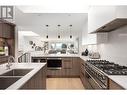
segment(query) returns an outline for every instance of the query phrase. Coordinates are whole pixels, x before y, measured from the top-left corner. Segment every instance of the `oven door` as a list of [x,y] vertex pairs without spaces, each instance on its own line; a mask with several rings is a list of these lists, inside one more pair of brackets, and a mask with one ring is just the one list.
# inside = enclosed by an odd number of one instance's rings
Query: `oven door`
[[50,69],[61,69],[62,65],[62,59],[60,58],[47,58],[47,68]]
[[105,89],[93,78],[95,77],[93,77],[88,73],[90,72],[85,71],[86,73],[86,77],[92,88],[93,89],[97,89],[95,90],[101,89]]

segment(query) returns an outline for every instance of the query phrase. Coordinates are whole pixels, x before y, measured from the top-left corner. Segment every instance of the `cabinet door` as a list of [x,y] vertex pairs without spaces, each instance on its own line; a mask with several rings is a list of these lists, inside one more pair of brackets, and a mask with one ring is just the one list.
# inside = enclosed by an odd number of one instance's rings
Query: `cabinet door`
[[8,38],[8,32],[7,25],[8,24],[4,23],[2,25],[2,37],[4,38]]
[[10,32],[9,38],[15,38],[15,26],[11,25],[7,26],[9,27],[9,34]]
[[116,18],[116,7],[114,6],[91,6],[91,7],[88,14],[88,33],[94,32],[94,31],[107,23],[108,23]]
[[79,77],[80,69],[79,71],[80,67],[80,58],[78,57],[74,57],[73,60],[73,76],[75,76]]
[[36,89],[40,90],[38,89],[46,89],[46,66],[44,66],[41,70],[37,72],[34,76],[25,83],[20,89],[29,90]]
[[109,80],[109,89],[112,90],[123,90],[125,88],[123,88],[119,85],[110,79]]
[[14,26],[6,23],[2,23],[2,37],[7,38],[14,38]]
[[63,58],[62,61],[62,76],[67,77],[71,77],[72,75],[73,62],[71,57],[69,58]]
[[62,68],[65,69],[72,69],[72,58],[63,58],[62,61]]
[[0,37],[2,37],[2,22],[0,22]]

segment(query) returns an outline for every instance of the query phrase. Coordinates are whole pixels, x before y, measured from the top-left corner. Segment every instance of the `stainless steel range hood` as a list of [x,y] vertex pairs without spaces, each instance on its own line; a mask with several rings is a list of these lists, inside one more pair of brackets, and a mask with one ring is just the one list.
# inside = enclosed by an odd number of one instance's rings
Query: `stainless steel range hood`
[[127,18],[117,18],[115,19],[101,27],[91,33],[97,33],[106,32],[110,32],[124,26],[127,25]]

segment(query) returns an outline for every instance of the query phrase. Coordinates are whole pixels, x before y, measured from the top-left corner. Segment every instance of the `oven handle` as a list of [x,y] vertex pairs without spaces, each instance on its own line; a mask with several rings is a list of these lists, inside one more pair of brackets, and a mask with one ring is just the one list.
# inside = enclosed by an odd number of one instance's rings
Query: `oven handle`
[[61,58],[47,58],[47,60],[51,60],[49,59],[53,60],[51,59],[55,60],[53,59],[59,60],[63,59]]
[[61,70],[63,68],[59,67],[49,68],[51,67],[47,68],[49,70]]
[[96,81],[85,69],[85,71],[92,79],[100,88],[105,89],[97,82]]

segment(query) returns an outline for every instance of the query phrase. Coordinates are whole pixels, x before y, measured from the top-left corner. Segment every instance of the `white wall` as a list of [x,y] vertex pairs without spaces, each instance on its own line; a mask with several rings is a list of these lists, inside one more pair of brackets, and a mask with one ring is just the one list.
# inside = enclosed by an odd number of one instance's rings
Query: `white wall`
[[127,67],[127,26],[123,26],[125,27],[122,27],[114,31],[108,33],[108,42],[103,44],[95,45],[88,45],[88,46],[86,45],[82,46],[82,51],[86,49],[87,48],[91,51],[99,51],[99,52],[101,55],[101,59],[105,59],[116,63],[117,64],[126,65]]
[[27,36],[19,35],[18,44],[18,50],[24,52],[22,53],[33,51],[35,51],[35,49],[31,47],[33,46],[29,44],[29,41],[33,41],[36,45],[37,46],[43,47],[44,41],[48,41],[49,42],[49,46],[52,44],[50,43],[58,42],[69,43],[71,43],[69,42],[74,43],[75,47],[78,48],[77,44],[78,46],[77,42],[78,43],[76,39],[69,39],[71,40],[67,39],[63,40],[62,39],[56,40],[43,40],[43,38],[34,36]]
[[98,45],[98,49],[101,55],[101,58],[104,59],[111,61],[112,61],[118,64],[125,65],[127,66],[127,26],[126,26],[124,27],[123,27],[114,31],[110,32],[108,35],[109,36],[108,43],[104,44]]

